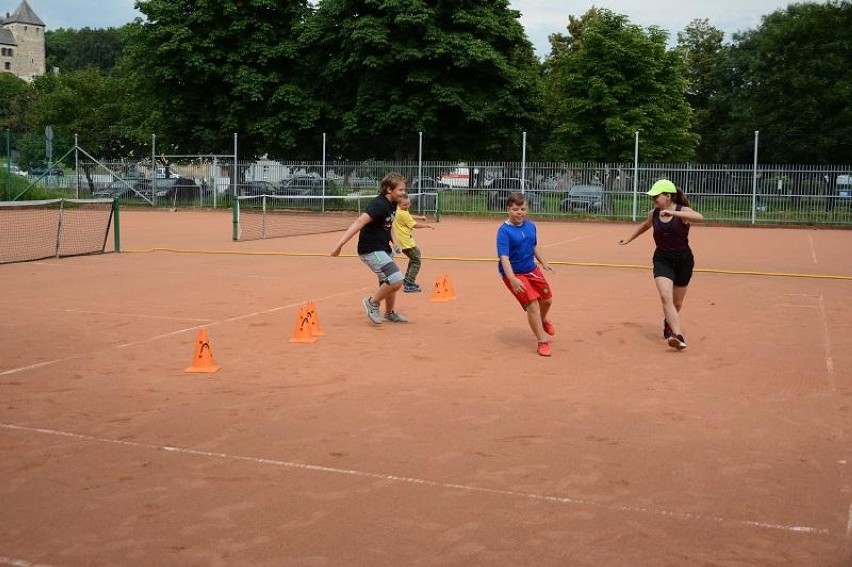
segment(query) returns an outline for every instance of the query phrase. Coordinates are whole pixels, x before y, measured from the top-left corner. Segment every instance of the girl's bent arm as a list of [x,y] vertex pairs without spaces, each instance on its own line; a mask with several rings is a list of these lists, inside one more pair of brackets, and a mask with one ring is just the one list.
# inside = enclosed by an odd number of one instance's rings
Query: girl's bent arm
[[631,236],[627,239],[623,239],[619,240],[619,244],[624,245],[629,243],[649,229],[652,225],[652,220],[653,210],[649,212],[649,213],[647,218],[639,225]]

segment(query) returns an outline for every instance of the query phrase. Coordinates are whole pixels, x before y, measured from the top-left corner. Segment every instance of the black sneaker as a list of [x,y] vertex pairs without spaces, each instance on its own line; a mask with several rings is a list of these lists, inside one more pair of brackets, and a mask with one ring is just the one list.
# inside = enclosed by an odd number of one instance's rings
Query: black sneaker
[[670,326],[667,321],[667,319],[664,319],[663,326],[663,338],[664,340],[668,340],[673,334],[673,332]]
[[683,350],[687,348],[687,344],[683,336],[684,335],[671,335],[667,340],[668,345],[679,350]]

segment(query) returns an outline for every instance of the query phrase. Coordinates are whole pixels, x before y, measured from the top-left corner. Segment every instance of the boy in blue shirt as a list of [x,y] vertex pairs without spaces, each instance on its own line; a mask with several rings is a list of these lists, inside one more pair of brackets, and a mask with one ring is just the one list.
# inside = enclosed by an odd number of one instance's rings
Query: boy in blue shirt
[[[537,226],[527,218],[527,203],[524,195],[520,193],[512,193],[507,200],[508,219],[499,227],[497,234],[497,252],[499,260],[498,269],[506,286],[526,312],[529,325],[538,341],[537,352],[540,356],[551,357],[551,347],[548,335],[555,335],[555,326],[546,317],[552,305],[552,290],[541,269],[553,271],[537,250]],[[536,259],[540,265],[536,266]]]

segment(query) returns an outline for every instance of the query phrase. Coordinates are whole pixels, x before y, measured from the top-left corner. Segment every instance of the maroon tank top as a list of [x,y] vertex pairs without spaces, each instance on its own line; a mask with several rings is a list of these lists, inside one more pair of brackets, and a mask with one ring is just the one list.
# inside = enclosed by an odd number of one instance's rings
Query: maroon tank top
[[[689,245],[688,236],[690,225],[684,222],[678,217],[671,217],[671,221],[665,222],[661,221],[660,216],[660,210],[655,208],[653,214],[653,236],[656,245],[658,249],[670,251],[689,250]],[[675,210],[679,211],[682,209],[682,205],[677,205]]]

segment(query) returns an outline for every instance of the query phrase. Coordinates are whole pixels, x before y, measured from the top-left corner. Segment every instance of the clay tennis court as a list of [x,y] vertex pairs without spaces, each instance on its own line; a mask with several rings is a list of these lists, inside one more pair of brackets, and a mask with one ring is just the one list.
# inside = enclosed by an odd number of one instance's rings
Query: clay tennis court
[[[494,235],[500,219],[444,218],[436,230],[415,233],[425,258],[419,281],[426,289],[441,275],[450,275],[458,299],[437,304],[428,293],[400,295],[398,306],[411,323],[370,325],[359,303],[375,283],[348,243],[340,259],[326,256],[341,233],[233,243],[229,212],[121,211],[122,253],[0,265],[0,396],[0,565],[500,566],[849,566],[852,562],[852,231],[695,226],[691,235],[698,266],[682,315],[689,349],[678,353],[661,341],[661,311],[648,267],[653,246],[649,232],[626,248],[615,243],[632,232],[632,225],[540,222],[541,251],[554,264],[553,357],[539,358],[524,316],[495,274]],[[313,344],[291,344],[296,313],[311,300],[326,334]],[[219,373],[187,374],[200,328],[206,328]]]

